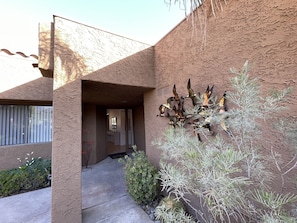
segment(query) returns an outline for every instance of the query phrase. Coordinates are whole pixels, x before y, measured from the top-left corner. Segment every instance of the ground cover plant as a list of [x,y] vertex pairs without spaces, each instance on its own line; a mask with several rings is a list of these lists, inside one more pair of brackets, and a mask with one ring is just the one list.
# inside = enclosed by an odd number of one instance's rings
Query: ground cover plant
[[[274,192],[271,187],[271,182],[278,180],[273,168],[279,170],[282,176],[295,170],[297,165],[296,156],[297,152],[293,150],[291,162],[283,163],[279,162],[281,154],[276,152],[276,148],[270,147],[271,152],[263,151],[260,143],[263,130],[268,131],[270,118],[283,109],[284,99],[293,90],[289,88],[281,91],[274,91],[265,97],[261,91],[257,78],[249,78],[249,65],[247,61],[241,70],[231,69],[232,76],[231,81],[233,90],[226,93],[225,99],[229,101],[232,108],[222,113],[218,105],[215,101],[204,109],[203,113],[209,114],[207,118],[209,125],[217,130],[217,134],[211,135],[206,133],[207,129],[195,125],[203,139],[199,141],[193,132],[193,128],[185,128],[188,123],[179,122],[173,127],[168,128],[163,136],[152,143],[161,150],[160,169],[160,178],[162,190],[183,202],[192,210],[195,218],[202,222],[296,222],[297,193]],[[287,130],[284,139],[296,140],[297,136],[290,133],[296,131],[296,126],[291,126],[291,131]],[[200,118],[201,108],[196,105],[194,109],[189,113]],[[191,197],[199,201],[199,205],[192,205]],[[287,166],[287,171],[281,171],[283,166]],[[283,177],[282,187],[286,183]],[[296,180],[296,173],[293,178]]]
[[51,172],[51,160],[48,160],[40,158],[36,158],[32,157],[33,153],[28,153],[23,164],[21,159],[18,159],[21,164],[19,168],[10,169],[8,170],[4,170],[0,171],[0,197],[4,197],[34,190],[44,188],[50,186],[50,183],[48,177]]

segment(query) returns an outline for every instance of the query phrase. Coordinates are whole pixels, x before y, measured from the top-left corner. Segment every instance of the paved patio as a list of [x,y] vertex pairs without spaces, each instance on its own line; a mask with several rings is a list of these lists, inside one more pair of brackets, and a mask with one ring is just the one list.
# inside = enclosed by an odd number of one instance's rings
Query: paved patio
[[[126,191],[126,189],[122,165],[117,159],[111,159],[109,157],[99,163],[91,166],[87,169],[83,168],[82,173],[82,193],[83,223],[150,223],[152,222],[146,213],[137,205]],[[51,222],[51,188],[47,188],[12,196],[0,199],[0,208],[1,212],[0,219],[0,223],[47,223]]]

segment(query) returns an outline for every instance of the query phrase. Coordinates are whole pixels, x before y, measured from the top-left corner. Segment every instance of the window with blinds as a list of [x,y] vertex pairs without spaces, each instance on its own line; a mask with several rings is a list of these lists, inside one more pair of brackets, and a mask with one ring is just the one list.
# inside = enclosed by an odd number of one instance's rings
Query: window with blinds
[[8,105],[0,105],[0,146],[8,145],[25,144],[35,143],[50,142],[52,141],[52,106],[30,106]]

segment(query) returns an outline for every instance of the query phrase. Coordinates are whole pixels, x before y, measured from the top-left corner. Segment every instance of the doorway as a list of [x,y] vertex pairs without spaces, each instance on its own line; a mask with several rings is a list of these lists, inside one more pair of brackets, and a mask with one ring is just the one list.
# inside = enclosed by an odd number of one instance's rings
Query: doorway
[[132,109],[107,109],[107,114],[106,112],[107,118],[107,155],[108,155],[127,152],[134,144],[134,138]]

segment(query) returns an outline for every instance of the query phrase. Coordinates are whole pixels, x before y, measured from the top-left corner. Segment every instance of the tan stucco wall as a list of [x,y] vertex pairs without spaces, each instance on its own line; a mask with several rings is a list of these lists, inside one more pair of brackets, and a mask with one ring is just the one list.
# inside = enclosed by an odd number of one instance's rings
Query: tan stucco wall
[[[256,0],[248,1],[241,0],[237,1],[229,1],[222,12],[217,13],[216,17],[209,17],[207,25],[206,47],[202,49],[199,23],[197,22],[196,32],[193,36],[192,20],[184,21],[156,44],[155,49],[156,90],[145,93],[145,123],[147,155],[156,164],[158,163],[159,151],[152,148],[151,143],[154,138],[161,134],[168,121],[156,116],[160,104],[165,103],[167,98],[173,95],[172,90],[173,84],[176,84],[177,90],[180,95],[187,95],[187,80],[191,77],[192,86],[196,91],[203,92],[208,84],[215,84],[214,94],[220,96],[224,91],[230,89],[229,80],[231,76],[229,70],[230,66],[240,69],[247,59],[253,66],[250,76],[259,76],[263,90],[272,89],[282,89],[290,86],[295,88],[288,101],[289,109],[284,112],[284,116],[296,116],[297,106],[297,64],[296,60],[297,44],[295,36],[297,35],[297,2],[288,0],[280,1],[266,1]],[[271,139],[275,142],[279,139]]]
[[[30,157],[30,158],[34,157],[35,158],[41,157],[43,159],[51,159],[51,151],[52,143],[38,143],[36,144],[24,144],[9,146],[1,146],[0,149],[0,170],[15,168],[19,167],[20,165],[25,163],[25,157],[26,159],[28,152],[30,155],[32,151],[33,153]],[[22,164],[16,159],[19,158],[22,160]]]
[[43,77],[41,77],[37,79],[24,84],[12,88],[0,94],[0,104],[17,104],[38,105],[51,105],[52,101],[52,88],[53,84],[52,79],[47,78]]
[[[142,87],[155,88],[154,61],[154,51],[152,47],[143,49],[143,50],[118,61],[110,65],[105,66],[101,69],[95,71],[84,77],[82,79],[97,81],[101,82],[135,86]],[[134,46],[123,42],[122,44],[118,43],[119,45],[123,45],[128,47],[134,50]]]
[[[54,84],[53,103],[53,124],[52,159],[52,222],[81,222],[81,173],[82,131],[82,127],[81,94],[81,81],[78,80],[73,82],[62,85]],[[54,81],[66,75],[58,66],[54,71]]]
[[85,80],[89,80],[126,85],[131,85],[147,87],[154,87],[155,83],[154,72],[154,63],[153,48],[149,45],[133,40],[84,25],[59,17],[55,17],[55,46],[60,45],[59,49],[55,49],[58,54],[65,57],[55,57],[55,66],[61,66],[69,74],[68,78],[72,80],[76,79],[80,77]]
[[[80,79],[75,80],[79,70],[83,71],[81,64],[76,61],[72,60],[73,53],[69,55],[69,48],[64,45],[61,41],[61,33],[63,28],[59,27],[59,19],[55,20],[57,26],[55,31],[54,66],[53,107],[54,113],[53,122],[52,161],[52,208],[51,212],[52,222],[82,222],[81,207],[81,165],[82,161],[81,157],[82,147],[82,107],[81,102],[82,88]],[[61,58],[68,58],[65,64],[61,64]],[[73,73],[70,68],[73,64]]]
[[134,142],[137,147],[138,150],[145,150],[145,131],[144,114],[144,110],[143,106],[140,106],[133,109],[133,122],[134,138]]

